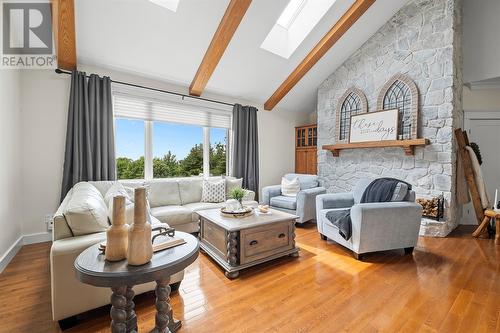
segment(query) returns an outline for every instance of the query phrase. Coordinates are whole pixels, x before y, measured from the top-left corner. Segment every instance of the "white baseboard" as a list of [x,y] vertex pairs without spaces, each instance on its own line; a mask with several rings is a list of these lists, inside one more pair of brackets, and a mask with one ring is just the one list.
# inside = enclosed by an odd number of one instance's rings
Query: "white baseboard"
[[0,259],[0,273],[3,272],[3,271],[10,262],[21,248],[23,245],[23,236],[20,236],[16,241],[6,252]]
[[52,241],[52,234],[49,232],[45,232],[43,233],[39,233],[20,236],[16,241],[6,252],[0,259],[0,274],[14,257],[23,245],[27,245],[44,242]]
[[52,234],[49,232],[43,232],[45,233],[40,233],[25,235],[23,237],[23,245],[28,245],[37,243],[46,242],[52,241]]

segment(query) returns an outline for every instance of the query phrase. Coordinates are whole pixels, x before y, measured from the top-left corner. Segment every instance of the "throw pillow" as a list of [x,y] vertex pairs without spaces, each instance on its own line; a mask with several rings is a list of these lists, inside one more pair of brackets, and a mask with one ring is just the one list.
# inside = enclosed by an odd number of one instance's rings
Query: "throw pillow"
[[242,188],[242,183],[243,179],[242,178],[236,179],[229,179],[227,178],[225,179],[226,183],[226,198],[229,198],[229,195],[231,191],[235,188]]
[[212,203],[218,203],[225,202],[226,198],[226,188],[225,181],[226,180],[222,179],[217,181],[212,181],[204,180],[203,184],[202,197],[201,202]]
[[132,201],[129,195],[129,194],[123,185],[119,182],[114,182],[114,183],[108,190],[104,196],[104,199],[109,208],[112,201],[115,196],[124,196],[125,198],[125,204],[128,205],[133,202]]
[[75,185],[72,190],[71,195],[63,211],[63,214],[74,236],[85,235],[104,231],[109,227],[106,204],[99,190],[92,185],[86,182],[80,182]]
[[[132,225],[134,221],[134,204],[132,203],[125,206],[125,223],[129,225]],[[108,217],[111,224],[113,223],[113,200],[111,200],[108,207]]]
[[293,197],[297,195],[297,194],[300,190],[300,184],[298,178],[295,178],[291,180],[289,180],[283,177],[281,183],[281,192],[283,196],[288,196]]

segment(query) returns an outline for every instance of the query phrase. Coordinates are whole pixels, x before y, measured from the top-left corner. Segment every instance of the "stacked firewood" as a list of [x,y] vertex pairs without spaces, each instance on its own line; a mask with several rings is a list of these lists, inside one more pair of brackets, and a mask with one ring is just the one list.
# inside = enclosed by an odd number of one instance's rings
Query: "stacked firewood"
[[423,207],[423,212],[421,213],[425,216],[437,217],[438,215],[439,198],[436,198],[438,197],[430,199],[419,198],[415,201]]

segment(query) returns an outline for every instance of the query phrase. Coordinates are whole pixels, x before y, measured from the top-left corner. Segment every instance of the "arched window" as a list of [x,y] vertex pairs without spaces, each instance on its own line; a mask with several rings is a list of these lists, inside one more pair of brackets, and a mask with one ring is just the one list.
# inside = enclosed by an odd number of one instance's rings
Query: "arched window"
[[366,97],[362,91],[356,88],[351,88],[345,92],[343,96],[339,100],[336,115],[336,136],[337,142],[347,142],[349,138],[350,126],[350,120],[351,116],[367,112],[367,101]]
[[379,110],[398,109],[399,111],[398,139],[402,140],[413,139],[417,139],[418,113],[418,91],[414,82],[404,75],[398,74],[389,80],[382,89],[379,96],[377,105]]

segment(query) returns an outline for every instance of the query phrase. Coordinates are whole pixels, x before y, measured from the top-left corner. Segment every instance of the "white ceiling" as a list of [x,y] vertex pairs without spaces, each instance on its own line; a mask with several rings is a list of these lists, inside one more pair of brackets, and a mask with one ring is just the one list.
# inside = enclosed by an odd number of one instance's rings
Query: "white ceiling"
[[[146,0],[76,0],[76,26],[78,63],[86,65],[94,65],[131,72],[185,86],[189,86],[230,0],[181,0],[176,12],[161,8]],[[263,104],[355,0],[338,0],[288,60],[259,48],[289,0],[254,0],[248,10],[207,86],[205,91],[233,97],[237,97]],[[278,105],[279,108],[300,112],[312,112],[315,108],[317,87],[339,66],[402,7],[409,0],[378,0],[296,86]]]

